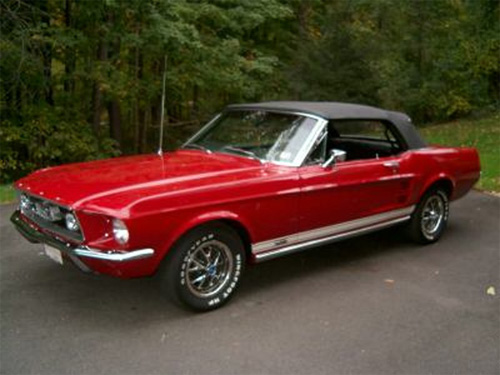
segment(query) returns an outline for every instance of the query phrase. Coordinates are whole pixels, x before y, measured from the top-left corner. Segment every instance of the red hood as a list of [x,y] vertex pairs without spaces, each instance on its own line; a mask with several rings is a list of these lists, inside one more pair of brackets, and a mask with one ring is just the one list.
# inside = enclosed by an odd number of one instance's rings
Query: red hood
[[20,189],[75,208],[81,208],[88,207],[91,202],[97,200],[101,202],[112,195],[122,195],[146,196],[148,190],[155,189],[181,190],[185,186],[192,186],[194,181],[199,186],[207,185],[221,179],[242,177],[249,172],[253,175],[262,168],[261,164],[257,161],[236,156],[218,153],[210,154],[194,150],[182,150],[162,155],[143,155],[72,164],[42,169],[16,182],[16,187]]

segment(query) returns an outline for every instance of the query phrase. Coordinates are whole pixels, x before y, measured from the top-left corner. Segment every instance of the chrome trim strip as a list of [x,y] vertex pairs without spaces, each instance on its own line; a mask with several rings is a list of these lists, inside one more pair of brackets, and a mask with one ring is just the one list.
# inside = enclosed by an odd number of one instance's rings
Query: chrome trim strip
[[121,262],[140,259],[151,257],[154,253],[154,250],[150,248],[140,249],[135,250],[127,252],[122,252],[112,251],[104,252],[94,249],[85,246],[74,249],[74,254],[77,256],[97,259],[117,262]]
[[[315,148],[325,141],[326,138],[328,133],[327,132],[327,125],[328,121],[325,120],[320,131],[313,144],[312,147],[310,147],[308,152],[306,156],[303,160],[301,166],[303,166],[313,152],[314,152]],[[325,149],[326,151],[326,146]]]
[[182,148],[196,139],[209,129],[216,121],[216,120],[220,118],[222,114],[222,112],[218,114],[207,123],[200,128],[195,134],[188,139],[185,143],[181,145],[181,149]]
[[294,160],[291,164],[294,166],[301,166],[312,151],[316,143],[316,141],[322,134],[323,129],[325,128],[328,121],[322,118],[318,118],[316,123],[313,129],[310,133],[308,138],[305,140],[303,145],[297,154]]
[[412,217],[409,215],[403,217],[384,222],[366,227],[319,239],[281,248],[276,250],[272,250],[267,252],[258,254],[255,256],[256,262],[260,262],[268,260],[288,254],[294,253],[300,251],[313,247],[354,237],[401,223],[408,220]]
[[312,113],[290,110],[282,110],[262,108],[259,108],[255,107],[257,108],[245,108],[227,109],[223,112],[229,111],[227,112],[234,111],[261,111],[274,113],[287,114],[291,114],[299,116],[311,118],[317,120],[324,120],[324,118],[318,115],[312,114]]
[[342,223],[297,233],[292,235],[273,239],[254,244],[252,246],[252,254],[259,254],[263,252],[271,251],[283,246],[285,244],[289,246],[315,240],[325,237],[333,236],[344,233],[385,222],[389,220],[401,218],[401,217],[411,215],[415,208],[415,205],[404,208],[390,211]]

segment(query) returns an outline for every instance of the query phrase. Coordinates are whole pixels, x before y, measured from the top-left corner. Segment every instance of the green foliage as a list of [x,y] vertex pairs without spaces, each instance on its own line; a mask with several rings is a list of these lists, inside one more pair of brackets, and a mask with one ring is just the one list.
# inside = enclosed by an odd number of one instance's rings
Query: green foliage
[[500,91],[500,29],[498,1],[494,0],[353,0],[347,1],[301,0],[108,0],[104,1],[48,0],[29,1],[5,0],[0,2],[2,16],[0,46],[0,108],[1,112],[0,179],[10,180],[43,166],[128,153],[147,152],[156,149],[160,112],[162,77],[166,61],[166,123],[172,125],[187,124],[188,128],[173,126],[166,131],[167,149],[178,145],[188,132],[228,103],[274,99],[330,100],[359,102],[407,112],[418,122],[443,120],[465,115],[481,107],[498,104]]
[[15,123],[6,119],[1,121],[0,134],[0,181],[10,181],[38,168],[65,163],[96,159],[119,155],[115,141],[108,138],[98,141],[84,121],[61,120],[61,116],[48,107],[36,108],[32,107],[21,123]]
[[500,70],[500,30],[498,2],[486,0],[474,1],[439,1],[353,0],[322,4],[309,11],[308,31],[300,40],[300,54],[290,72],[291,84],[299,98],[362,102],[407,112],[417,121],[436,121],[465,115],[476,109],[498,101]]

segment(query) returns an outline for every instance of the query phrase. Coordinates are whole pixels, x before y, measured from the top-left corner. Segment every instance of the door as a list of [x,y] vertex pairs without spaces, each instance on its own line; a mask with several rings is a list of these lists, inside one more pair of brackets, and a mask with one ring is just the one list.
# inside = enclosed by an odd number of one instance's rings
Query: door
[[399,161],[397,157],[391,157],[364,161],[351,161],[340,163],[332,167],[310,166],[303,167],[300,172],[300,178],[301,192],[299,202],[299,223],[300,231],[305,231],[347,222],[362,218],[371,217],[386,212],[398,210],[403,207],[407,199],[409,186],[407,178],[399,173]]
[[[347,152],[347,160],[325,168],[319,163],[300,167],[299,233],[315,230],[312,237],[379,224],[408,214],[405,206],[409,195],[410,175],[402,173],[405,161],[403,146],[383,123],[377,121],[347,122],[329,124],[325,150],[339,149]],[[312,236],[303,236],[307,239]]]

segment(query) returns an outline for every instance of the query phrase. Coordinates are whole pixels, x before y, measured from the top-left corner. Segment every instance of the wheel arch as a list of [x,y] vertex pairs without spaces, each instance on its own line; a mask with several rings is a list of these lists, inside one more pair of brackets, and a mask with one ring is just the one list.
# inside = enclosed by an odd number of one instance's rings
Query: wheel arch
[[216,223],[219,222],[230,227],[232,229],[238,234],[242,241],[244,246],[247,262],[251,259],[252,253],[252,245],[251,236],[247,228],[239,221],[232,219],[221,219],[212,221]]
[[243,218],[231,212],[223,211],[218,212],[212,212],[197,216],[177,227],[173,232],[169,234],[162,251],[161,260],[168,258],[170,251],[183,237],[196,228],[212,224],[222,224],[232,229],[242,240],[247,258],[247,263],[251,258],[252,233],[248,224]]
[[429,181],[428,182],[421,191],[419,198],[420,199],[425,193],[431,189],[438,188],[442,188],[445,192],[451,201],[455,188],[455,184],[452,178],[446,175],[439,175],[439,176]]

